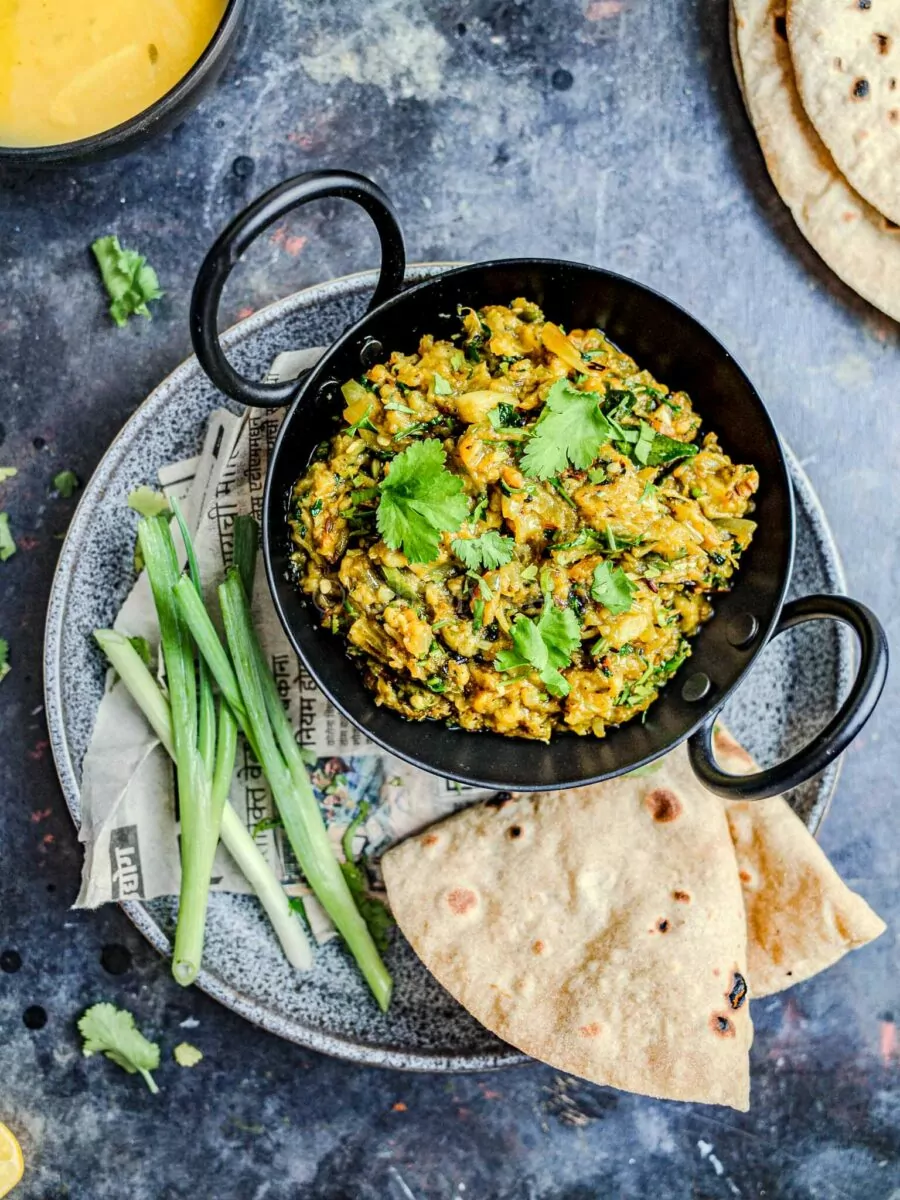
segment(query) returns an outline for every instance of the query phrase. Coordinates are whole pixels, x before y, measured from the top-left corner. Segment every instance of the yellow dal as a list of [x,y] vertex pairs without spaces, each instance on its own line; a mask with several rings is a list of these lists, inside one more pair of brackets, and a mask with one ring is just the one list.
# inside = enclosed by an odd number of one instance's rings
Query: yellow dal
[[0,146],[45,146],[76,140],[109,129],[145,110],[173,87],[187,72],[206,48],[221,20],[227,0],[0,0]]

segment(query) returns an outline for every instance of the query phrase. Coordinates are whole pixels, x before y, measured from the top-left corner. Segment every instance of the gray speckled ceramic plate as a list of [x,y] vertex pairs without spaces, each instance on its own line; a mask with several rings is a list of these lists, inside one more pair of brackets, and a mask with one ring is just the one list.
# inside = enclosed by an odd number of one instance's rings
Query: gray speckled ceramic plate
[[[257,903],[252,897],[214,894],[210,903],[205,964],[197,983],[213,997],[274,1033],[314,1049],[364,1063],[410,1069],[477,1070],[523,1061],[523,1056],[485,1031],[436,984],[401,937],[395,939],[387,959],[396,983],[391,1011],[380,1015],[342,949],[335,942],[319,950],[315,972],[300,978],[289,969]],[[62,549],[49,605],[45,651],[46,710],[53,750],[65,797],[76,825],[80,822],[80,771],[104,681],[104,667],[90,640],[91,630],[111,623],[133,581],[133,527],[121,518],[125,495],[136,485],[154,480],[160,465],[197,453],[209,412],[223,402],[192,358],[166,379],[127,422],[86,487]],[[816,621],[786,635],[767,651],[726,711],[726,720],[751,751],[766,764],[784,757],[824,724],[846,690],[852,667],[849,640],[836,625]],[[311,288],[265,308],[238,325],[222,339],[241,372],[259,378],[279,351],[331,343],[350,321],[361,317],[374,284],[374,273],[365,273]],[[791,595],[845,590],[842,571],[830,531],[813,490],[793,455],[787,452],[797,498],[797,547]],[[128,917],[161,953],[168,954],[174,925],[175,899],[123,904]],[[828,805],[837,778],[837,765],[790,797],[809,827],[815,831]],[[413,268],[409,279],[416,282],[439,267]]]

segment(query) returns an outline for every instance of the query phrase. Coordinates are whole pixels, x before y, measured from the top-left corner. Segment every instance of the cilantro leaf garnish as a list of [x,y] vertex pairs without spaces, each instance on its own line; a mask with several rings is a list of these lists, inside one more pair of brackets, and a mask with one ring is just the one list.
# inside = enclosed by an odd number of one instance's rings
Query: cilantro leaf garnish
[[55,475],[52,482],[54,490],[64,499],[69,499],[80,485],[80,482],[77,476],[73,471],[66,469]]
[[621,566],[612,568],[607,562],[601,562],[595,566],[590,594],[597,603],[601,604],[613,615],[618,615],[627,611],[631,608],[633,596],[638,587],[630,581]]
[[118,1009],[110,1003],[99,1003],[88,1009],[78,1021],[78,1028],[84,1040],[83,1053],[86,1058],[100,1052],[131,1074],[140,1073],[153,1094],[159,1090],[150,1072],[159,1067],[160,1053],[158,1045],[147,1040],[136,1027],[133,1015],[129,1011]]
[[9,656],[9,643],[4,639],[0,637],[0,682],[10,672]]
[[152,316],[146,304],[163,296],[156,273],[147,263],[145,257],[132,250],[123,249],[115,235],[98,238],[92,245],[92,250],[97,261],[103,282],[111,301],[109,312],[118,326],[123,327],[131,316],[137,314],[148,318]]
[[581,627],[572,609],[555,607],[549,593],[545,593],[543,610],[537,623],[521,614],[517,616],[510,632],[514,648],[500,652],[495,660],[497,670],[505,671],[524,666],[533,666],[549,692],[560,697],[566,696],[571,688],[558,668],[570,665],[573,652],[580,644]]
[[434,390],[436,395],[446,396],[452,394],[452,388],[448,381],[441,375],[437,372],[433,372]]
[[6,562],[16,551],[16,544],[9,527],[9,518],[8,514],[4,512],[0,512],[0,562]]
[[462,480],[445,468],[446,452],[438,439],[427,439],[413,444],[392,459],[389,472],[379,485],[380,498],[376,517],[378,530],[390,549],[401,549],[410,562],[428,563],[437,558],[441,533],[457,531],[468,515],[468,502],[463,492]]
[[554,383],[547,395],[544,409],[526,446],[521,462],[521,468],[526,474],[548,479],[566,470],[570,465],[578,469],[587,469],[596,458],[602,446],[613,440],[614,430],[600,409],[600,397],[595,393],[578,391],[565,378]]
[[173,1056],[178,1065],[185,1068],[192,1068],[198,1064],[204,1057],[201,1051],[190,1043],[186,1042],[181,1042],[173,1049]]
[[489,570],[498,568],[512,559],[515,544],[513,538],[501,535],[492,529],[478,537],[469,539],[454,539],[451,544],[452,552],[471,570]]

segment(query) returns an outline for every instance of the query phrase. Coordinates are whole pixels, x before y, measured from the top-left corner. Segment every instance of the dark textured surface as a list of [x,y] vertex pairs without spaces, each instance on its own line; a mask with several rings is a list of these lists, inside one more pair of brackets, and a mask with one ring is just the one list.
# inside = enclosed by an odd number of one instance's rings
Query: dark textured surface
[[[242,1200],[357,1197],[731,1197],[896,1197],[900,1188],[900,1095],[889,1010],[898,1001],[893,933],[792,993],[754,1006],[753,1110],[747,1115],[653,1103],[574,1083],[536,1066],[484,1077],[405,1076],[326,1061],[257,1031],[197,993],[183,993],[117,910],[71,914],[80,856],[57,786],[40,711],[42,617],[59,539],[74,503],[50,496],[52,474],[69,466],[85,479],[122,422],[151,387],[187,353],[186,305],[191,279],[210,237],[243,201],[291,171],[334,164],[369,172],[394,195],[415,260],[538,252],[599,262],[657,286],[687,306],[737,353],[805,464],[832,520],[854,593],[880,611],[896,635],[897,390],[897,329],[834,281],[800,239],[769,183],[729,72],[724,4],[587,0],[587,5],[381,1],[364,5],[256,1],[238,54],[217,91],[183,127],[129,160],[86,171],[2,180],[0,202],[0,460],[21,470],[0,492],[21,548],[0,570],[0,634],[12,642],[13,672],[0,686],[0,924],[3,949],[21,955],[0,959],[0,1116],[20,1133],[30,1171],[15,1195],[27,1200],[195,1197]],[[843,874],[891,922],[897,919],[896,729],[900,700],[893,678],[878,715],[850,753],[822,842]],[[375,242],[363,219],[336,207],[293,222],[254,253],[229,290],[230,313],[372,261]],[[168,292],[153,323],[119,332],[107,322],[87,253],[90,239],[112,230],[150,255]],[[73,1018],[101,997],[128,1005],[165,1048],[158,1098],[108,1063],[80,1058]],[[171,1047],[186,1036],[208,1055],[191,1073],[170,1063]],[[43,1028],[28,1028],[23,1014],[34,1005],[47,1011]]]

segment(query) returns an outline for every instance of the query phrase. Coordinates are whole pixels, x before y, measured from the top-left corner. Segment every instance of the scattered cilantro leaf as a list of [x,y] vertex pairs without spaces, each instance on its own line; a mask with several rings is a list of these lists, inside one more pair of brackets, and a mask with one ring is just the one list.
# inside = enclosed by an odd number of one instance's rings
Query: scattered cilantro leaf
[[436,395],[446,396],[452,394],[452,388],[449,382],[438,372],[433,372],[434,391]]
[[523,666],[533,666],[549,692],[560,697],[566,696],[570,690],[568,683],[558,668],[570,665],[572,653],[580,644],[581,629],[575,613],[569,608],[562,609],[555,606],[549,593],[545,593],[543,610],[537,623],[519,613],[509,633],[513,642],[513,649],[501,651],[495,660],[497,670],[504,671]]
[[0,637],[0,682],[10,672],[9,656],[9,643],[4,639]]
[[498,568],[512,559],[515,543],[513,538],[501,535],[492,529],[478,537],[469,539],[454,539],[451,544],[452,552],[471,570],[489,570]]
[[116,236],[106,236],[93,241],[92,250],[98,264],[104,285],[111,301],[109,309],[110,315],[119,327],[125,326],[130,316],[137,314],[149,318],[151,314],[146,304],[163,296],[156,273],[148,264],[145,257],[132,250],[122,249]]
[[456,372],[462,369],[465,363],[465,358],[462,352],[457,350],[450,355],[450,365]]
[[1,483],[16,476],[18,473],[17,469],[13,467],[0,467],[0,483]]
[[388,908],[383,902],[368,894],[368,878],[364,863],[353,856],[353,841],[357,830],[369,815],[370,805],[363,800],[356,816],[347,827],[341,841],[344,860],[341,864],[341,869],[357,907],[366,924],[378,950],[383,953],[387,950],[389,931],[395,922]]
[[55,475],[52,482],[54,490],[64,499],[69,499],[80,485],[80,482],[77,476],[73,471],[66,469]]
[[127,498],[127,505],[143,517],[151,517],[170,511],[169,501],[164,494],[145,485],[141,485],[130,493]]
[[600,562],[594,569],[591,591],[592,598],[598,603],[603,605],[614,616],[628,611],[631,607],[633,595],[637,590],[636,585],[631,582],[621,567],[611,568],[608,562]]
[[658,492],[657,486],[648,481],[645,486],[639,499],[641,503],[654,495]]
[[473,606],[473,628],[477,630],[482,628],[485,603],[484,599],[478,597]]
[[78,1028],[84,1040],[83,1053],[86,1058],[100,1052],[131,1074],[140,1073],[153,1094],[159,1090],[150,1072],[159,1067],[160,1053],[158,1045],[149,1041],[136,1027],[133,1015],[108,1003],[99,1003],[88,1009],[78,1021]]
[[544,408],[527,444],[521,462],[521,468],[526,474],[545,479],[558,475],[570,465],[578,469],[587,469],[597,456],[601,447],[613,440],[614,430],[600,409],[600,397],[595,393],[578,391],[565,379],[555,382],[547,395]]
[[534,581],[537,577],[538,569],[534,563],[524,568],[521,574],[521,579],[526,582]]
[[590,483],[596,485],[604,482],[608,479],[606,468],[601,466],[593,469],[589,471],[588,476]]
[[445,468],[446,452],[438,439],[427,439],[414,443],[392,459],[389,472],[379,485],[380,499],[377,512],[377,529],[391,549],[401,549],[410,562],[428,563],[437,558],[441,533],[457,531],[468,515],[468,502],[463,492],[462,480]]
[[198,1048],[187,1042],[182,1042],[175,1047],[173,1053],[173,1057],[180,1067],[191,1068],[197,1065],[204,1057],[202,1053]]
[[6,562],[16,551],[16,544],[9,527],[9,518],[8,514],[4,512],[0,512],[0,562]]

